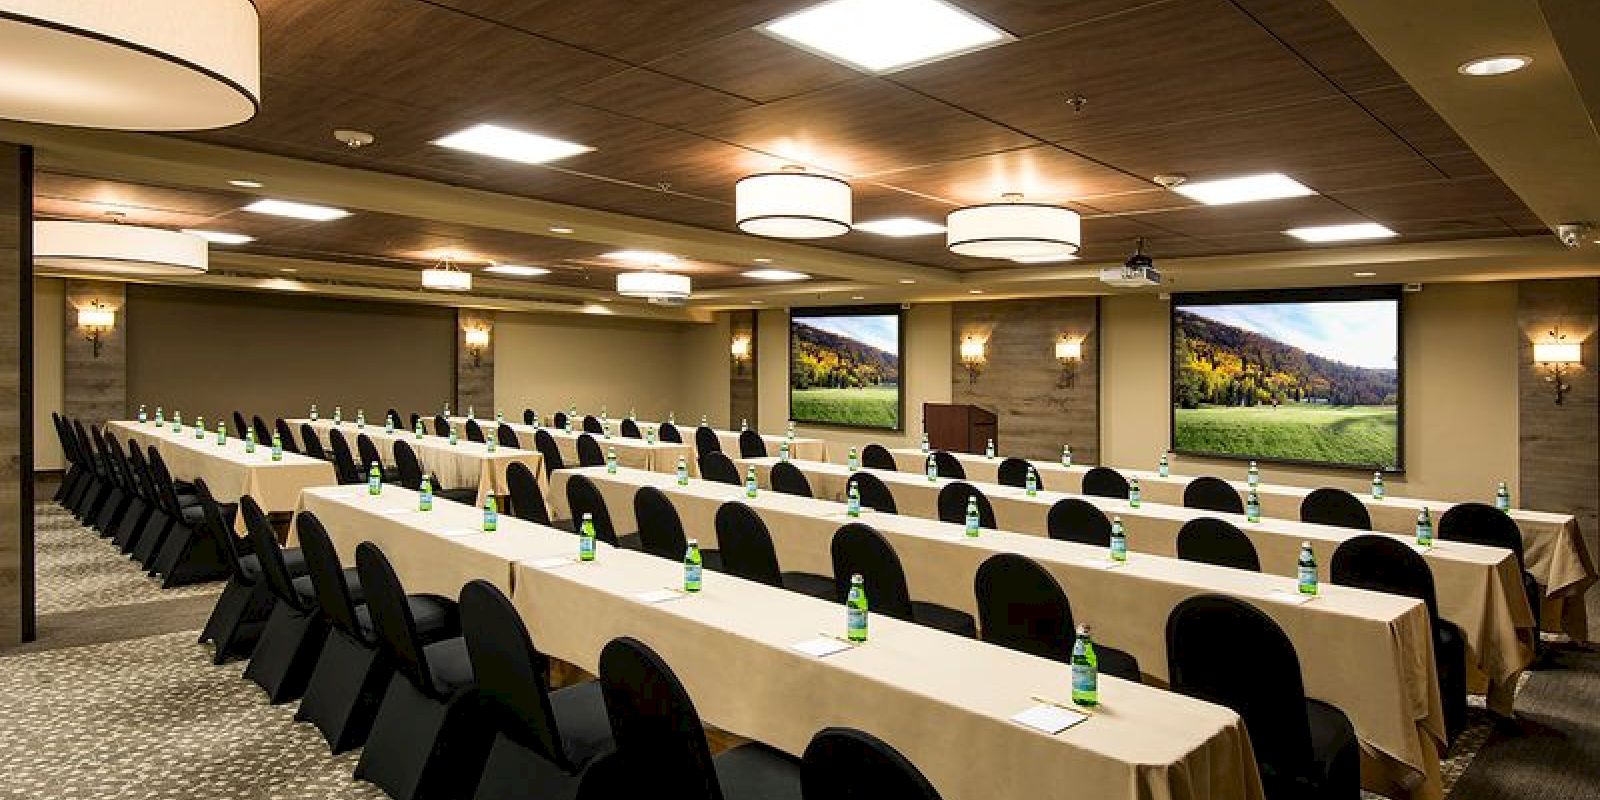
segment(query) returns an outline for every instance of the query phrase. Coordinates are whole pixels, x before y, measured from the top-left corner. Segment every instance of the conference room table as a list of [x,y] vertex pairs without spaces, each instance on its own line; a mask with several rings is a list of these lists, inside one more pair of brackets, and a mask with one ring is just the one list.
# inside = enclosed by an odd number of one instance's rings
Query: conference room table
[[[699,475],[693,443],[655,442],[621,436],[619,427],[613,426],[610,436],[591,434],[601,446],[603,452],[609,448],[615,450],[619,464],[630,467],[668,473],[675,473],[677,461],[682,456],[692,475]],[[477,420],[486,436],[494,436],[500,424],[505,424],[514,431],[520,446],[527,450],[537,450],[535,436],[540,427],[512,422],[498,423],[493,420]],[[585,433],[576,428],[570,433],[562,429],[545,427],[556,444],[565,465],[578,465],[577,441]],[[463,437],[467,417],[452,418],[452,423],[460,427]]]
[[[1474,687],[1484,690],[1494,711],[1510,715],[1518,676],[1532,660],[1531,638],[1534,622],[1514,556],[1509,550],[1466,543],[1439,541],[1422,553],[1434,576],[1440,616],[1462,628],[1467,641],[1468,659],[1479,675]],[[1296,576],[1301,542],[1311,542],[1321,582],[1330,583],[1329,566],[1337,546],[1365,531],[1267,517],[1253,524],[1243,516],[1147,501],[1135,509],[1127,500],[1043,490],[1030,497],[1020,488],[968,480],[990,500],[999,529],[1047,537],[1049,509],[1066,497],[1086,500],[1110,517],[1123,519],[1129,551],[1175,557],[1178,532],[1185,523],[1201,517],[1219,518],[1236,526],[1249,537],[1258,554],[1264,572],[1281,576]],[[901,514],[927,519],[938,519],[937,496],[953,479],[928,480],[925,475],[869,469],[887,485]],[[818,497],[842,498],[851,472],[845,465],[794,461]],[[757,467],[758,479],[766,486],[773,459],[751,459],[740,463]]]
[[[1523,536],[1525,566],[1544,590],[1543,609],[1536,609],[1544,630],[1563,632],[1581,642],[1588,638],[1584,594],[1600,577],[1574,515],[1514,508],[1510,513]],[[1355,494],[1369,512],[1374,530],[1408,537],[1414,533],[1416,517],[1421,509],[1428,508],[1436,520],[1457,502],[1390,495],[1379,501],[1366,493]],[[1163,477],[1153,470],[1118,469],[1125,478],[1138,478],[1144,501],[1182,506],[1184,489],[1197,476],[1173,475]],[[1314,488],[1262,482],[1256,487],[1263,517],[1298,521],[1301,502]],[[1058,461],[1032,461],[1044,488],[1074,493],[1081,492],[1082,477],[1093,465],[1062,466]],[[987,483],[997,483],[998,466],[1004,458],[953,452],[970,479]],[[914,448],[890,450],[900,471],[924,473],[927,455]],[[1229,481],[1243,499],[1249,488],[1245,481]],[[1484,502],[1492,502],[1492,487],[1486,487]]]
[[578,473],[595,482],[619,533],[636,530],[632,496],[643,486],[654,486],[672,499],[687,535],[715,548],[715,513],[725,502],[748,504],[766,523],[783,570],[832,575],[831,540],[838,528],[856,520],[871,525],[891,541],[906,571],[911,596],[977,614],[973,580],[980,563],[996,553],[1017,553],[1033,559],[1063,582],[1077,621],[1091,623],[1097,640],[1134,655],[1144,673],[1164,682],[1167,674],[1164,632],[1168,613],[1183,599],[1214,592],[1247,599],[1276,621],[1296,645],[1308,696],[1335,704],[1352,719],[1368,763],[1369,788],[1399,796],[1433,799],[1441,794],[1438,755],[1445,732],[1426,606],[1413,599],[1327,585],[1313,601],[1300,596],[1293,577],[1247,572],[1135,552],[1122,566],[1112,566],[1105,549],[1005,531],[985,531],[977,538],[965,537],[963,527],[910,516],[864,511],[860,518],[848,517],[841,503],[761,491],[752,499],[739,487],[698,479],[679,487],[673,477],[639,470],[588,468],[554,472],[552,499],[557,518],[569,517],[564,485]]
[[394,466],[394,442],[404,440],[413,449],[424,471],[432,473],[446,489],[468,488],[477,490],[476,504],[481,506],[491,494],[503,498],[509,494],[505,472],[511,463],[523,463],[532,471],[544,490],[548,485],[539,451],[497,446],[491,453],[486,443],[468,441],[461,430],[454,445],[447,438],[425,433],[419,440],[414,432],[397,428],[391,433],[386,433],[383,424],[359,426],[348,419],[337,426],[331,419],[296,419],[287,421],[298,435],[301,424],[310,424],[317,432],[325,449],[329,447],[329,433],[336,428],[345,436],[359,466],[363,467],[356,440],[358,435],[366,435],[373,441],[385,466]]
[[[687,689],[704,723],[797,755],[819,729],[840,725],[860,728],[884,739],[918,766],[942,795],[953,800],[1029,800],[1071,791],[1098,800],[1263,800],[1258,771],[1243,723],[1230,709],[1108,676],[1100,676],[1100,707],[1074,726],[1052,735],[1012,720],[1023,711],[1054,711],[1068,697],[1069,666],[874,614],[868,642],[819,657],[797,647],[832,643],[845,630],[843,606],[709,571],[699,594],[681,594],[683,567],[673,561],[598,544],[595,562],[576,562],[577,539],[570,533],[503,516],[495,533],[481,532],[481,513],[464,505],[438,502],[430,512],[416,511],[416,493],[390,486],[374,498],[362,486],[310,489],[301,496],[303,509],[317,514],[347,566],[359,541],[373,541],[384,550],[407,590],[455,596],[465,580],[484,577],[509,592],[540,651],[595,673],[602,646],[620,635],[638,638],[660,654]],[[671,478],[637,469],[629,473]]]
[[222,446],[217,444],[215,430],[206,431],[203,438],[196,439],[192,425],[173,432],[170,422],[160,428],[152,422],[110,421],[106,428],[125,442],[131,440],[146,448],[156,447],[173,478],[186,480],[203,479],[218,502],[234,503],[243,495],[251,495],[267,513],[288,513],[295,510],[302,490],[308,487],[333,485],[338,481],[331,463],[289,452],[284,453],[281,461],[272,461],[270,443],[259,443],[254,453],[246,453],[246,441],[230,435]]

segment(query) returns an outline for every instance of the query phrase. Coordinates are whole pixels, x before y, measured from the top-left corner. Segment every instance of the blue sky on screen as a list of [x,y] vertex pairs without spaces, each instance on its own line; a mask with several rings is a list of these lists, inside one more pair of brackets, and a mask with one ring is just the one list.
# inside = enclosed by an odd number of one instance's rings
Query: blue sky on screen
[[1397,369],[1398,303],[1391,300],[1187,306],[1184,310],[1215,321],[1248,330],[1317,355],[1351,365],[1370,368]]
[[815,328],[849,338],[898,356],[898,315],[799,317],[794,320]]

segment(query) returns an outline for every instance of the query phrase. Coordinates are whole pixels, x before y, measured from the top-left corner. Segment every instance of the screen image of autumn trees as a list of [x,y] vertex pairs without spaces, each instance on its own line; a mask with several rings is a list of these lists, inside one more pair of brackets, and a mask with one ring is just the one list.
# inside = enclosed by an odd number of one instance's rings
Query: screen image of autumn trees
[[[1313,354],[1266,336],[1175,308],[1173,330],[1174,364],[1173,369],[1174,447],[1183,452],[1383,468],[1398,466],[1399,416],[1399,370],[1355,366]],[[1315,305],[1308,303],[1304,313],[1316,313]]]
[[791,382],[791,418],[797,421],[837,425],[894,429],[899,427],[899,355],[795,319],[792,323]]

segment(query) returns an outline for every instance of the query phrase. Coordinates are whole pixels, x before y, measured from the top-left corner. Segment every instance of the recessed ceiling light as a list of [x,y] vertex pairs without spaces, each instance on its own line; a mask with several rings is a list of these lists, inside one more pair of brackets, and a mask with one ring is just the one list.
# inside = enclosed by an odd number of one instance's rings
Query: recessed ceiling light
[[894,237],[907,237],[937,234],[945,231],[945,227],[939,224],[912,218],[900,217],[855,223],[855,229],[879,235]]
[[262,188],[263,184],[259,181],[243,179],[234,179],[227,182],[234,187],[254,189]]
[[866,298],[863,296],[857,295],[850,298],[855,301],[860,301]]
[[971,289],[967,291],[969,294],[973,294],[975,295],[984,293],[984,290],[978,289]]
[[226,245],[238,245],[254,241],[254,237],[236,233],[190,229],[183,229],[182,232],[200,237],[211,243]]
[[260,199],[242,208],[243,210],[255,213],[295,218],[316,221],[330,221],[348,216],[349,212],[337,208],[273,199]]
[[548,228],[549,232],[559,234],[570,234],[574,232],[573,228],[561,226],[553,226]]
[[1484,57],[1471,60],[1461,64],[1458,68],[1458,72],[1465,75],[1478,77],[1502,75],[1522,69],[1531,63],[1531,58],[1523,55],[1510,54]]
[[630,263],[662,266],[675,263],[679,260],[675,255],[655,251],[633,250],[622,250],[605,253],[602,257],[609,259],[630,262]]
[[1217,180],[1197,182],[1185,182],[1172,187],[1172,191],[1207,205],[1217,205],[1270,200],[1313,195],[1314,191],[1295,180],[1280,173],[1262,174]]
[[1031,264],[1057,263],[1068,261],[1078,260],[1080,256],[1074,255],[1048,255],[1046,256],[1026,256],[1009,259],[1015,263]]
[[1362,278],[1366,278],[1375,277],[1378,273],[1370,271],[1359,271],[1353,273],[1353,277]]
[[907,278],[903,278],[898,281],[901,284],[914,284],[917,282],[913,279]]
[[773,259],[769,258],[759,257],[753,259],[753,263],[763,263],[761,264],[772,263]]
[[764,301],[759,299],[755,299],[748,301],[752,304],[760,304],[764,303]]
[[483,268],[484,272],[525,277],[531,277],[549,274],[550,270],[542,267],[508,264],[492,264]]
[[1397,233],[1380,224],[1368,222],[1351,224],[1294,228],[1283,232],[1305,242],[1319,243],[1395,237]]
[[435,140],[434,144],[453,149],[529,164],[540,164],[592,151],[594,148],[540,135],[489,124],[479,124]]
[[795,281],[809,279],[809,275],[801,272],[779,269],[756,269],[746,271],[742,273],[744,277],[768,281]]
[[881,73],[947,58],[1013,40],[1010,34],[959,8],[939,0],[831,0],[787,16],[763,26],[764,31],[794,45],[867,72]]
[[294,273],[298,271],[296,268],[287,267],[283,267],[278,271],[286,273]]

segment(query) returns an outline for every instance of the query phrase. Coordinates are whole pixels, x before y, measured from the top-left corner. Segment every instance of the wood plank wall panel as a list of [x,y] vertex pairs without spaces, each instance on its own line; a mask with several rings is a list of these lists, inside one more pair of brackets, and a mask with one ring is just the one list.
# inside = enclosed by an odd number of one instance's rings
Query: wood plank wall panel
[[[127,321],[124,283],[107,281],[67,280],[65,294],[63,356],[63,411],[68,416],[82,420],[86,426],[90,424],[100,425],[109,420],[127,418],[129,414],[127,391]],[[101,334],[99,355],[95,354],[93,343],[87,339],[77,325],[77,309],[100,302],[115,312],[115,327]]]
[[[1575,514],[1591,554],[1600,553],[1600,517],[1596,517],[1600,494],[1600,340],[1600,281],[1593,279],[1522,281],[1518,291],[1518,325],[1522,335],[1519,351],[1520,506]],[[1563,381],[1572,387],[1560,405],[1555,403],[1549,368],[1533,364],[1532,345],[1547,339],[1553,327],[1572,341],[1583,342],[1583,366],[1566,371]],[[1600,635],[1600,586],[1588,594],[1590,641]]]
[[[1099,459],[1099,417],[1098,300],[1094,298],[1053,298],[1049,299],[960,303],[953,304],[952,403],[977,405],[998,414],[999,451],[1030,459],[1059,459],[1062,444],[1071,444],[1077,462],[1096,463]],[[960,359],[960,344],[970,336],[984,341],[986,360],[975,380],[969,381],[968,371]],[[1055,342],[1063,336],[1082,340],[1083,356],[1069,378],[1055,356]]]
[[31,197],[32,149],[0,142],[0,646],[34,639],[33,511],[32,335]]
[[729,341],[721,354],[731,359],[731,345],[733,340],[743,337],[749,339],[749,358],[741,364],[734,364],[730,371],[730,413],[728,423],[729,427],[737,425],[740,420],[747,420],[752,428],[758,428],[758,386],[757,365],[759,361],[757,346],[756,325],[757,315],[755,311],[736,311],[731,313]]
[[[490,312],[468,309],[458,309],[455,344],[456,358],[456,406],[464,414],[470,405],[479,417],[492,418],[495,412],[494,315]],[[475,356],[464,341],[466,330],[484,327],[490,331],[490,343]],[[520,421],[521,409],[506,408],[503,412],[514,421]]]

